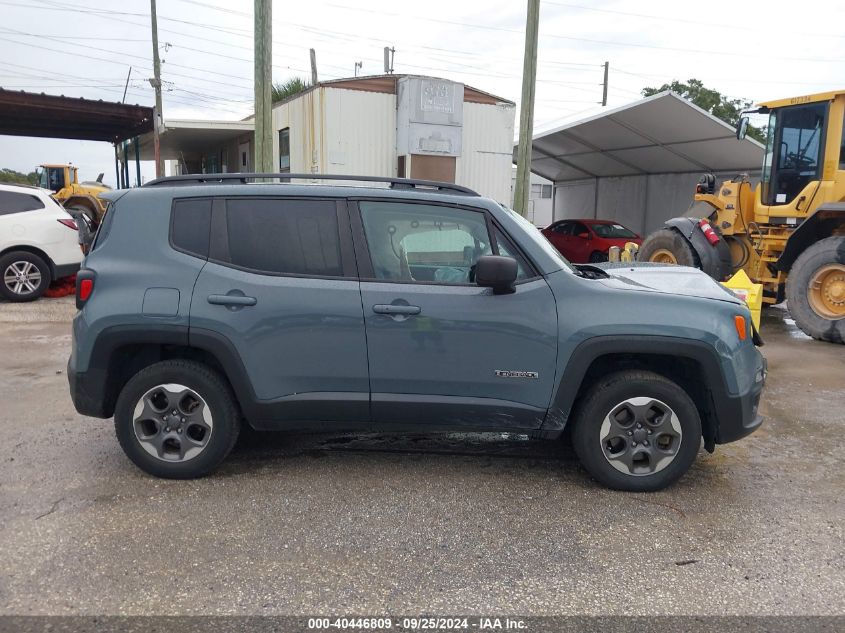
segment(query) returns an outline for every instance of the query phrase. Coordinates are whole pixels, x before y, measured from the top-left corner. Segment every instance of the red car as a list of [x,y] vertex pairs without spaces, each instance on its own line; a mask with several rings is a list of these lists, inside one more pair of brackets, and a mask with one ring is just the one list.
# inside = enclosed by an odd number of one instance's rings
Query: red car
[[609,220],[587,219],[568,219],[556,222],[541,231],[544,235],[566,259],[574,263],[602,262],[608,260],[608,251],[611,246],[618,246],[623,249],[627,242],[633,242],[639,245],[643,242],[639,235],[615,221]]

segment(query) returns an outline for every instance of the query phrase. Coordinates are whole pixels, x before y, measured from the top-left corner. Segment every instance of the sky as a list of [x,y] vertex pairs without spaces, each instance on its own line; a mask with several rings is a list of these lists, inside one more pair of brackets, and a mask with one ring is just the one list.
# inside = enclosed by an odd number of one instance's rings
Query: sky
[[[800,5],[808,15],[825,16],[823,20],[796,20],[796,5],[779,0],[711,1],[705,3],[655,0],[542,0],[541,4],[534,132],[542,131],[600,111],[604,61],[610,63],[608,108],[638,100],[642,88],[695,77],[726,95],[758,101],[845,88],[845,34],[835,26],[845,23],[845,2],[813,0]],[[294,76],[310,79],[309,48],[315,47],[320,80],[354,76],[355,61],[363,64],[360,75],[382,74],[384,46],[395,47],[394,72],[446,77],[519,103],[523,57],[526,2],[518,0],[428,0],[424,4],[379,0],[275,0],[273,8],[273,79],[278,82]],[[153,106],[149,0],[0,0],[0,88],[120,102],[129,76],[125,102]],[[157,0],[165,118],[240,119],[252,114],[252,0]],[[104,171],[106,184],[115,185],[113,148],[107,143],[0,136],[0,166],[28,172],[40,163],[72,162],[80,168],[80,180],[91,180]],[[154,177],[152,162],[142,164],[143,179]]]

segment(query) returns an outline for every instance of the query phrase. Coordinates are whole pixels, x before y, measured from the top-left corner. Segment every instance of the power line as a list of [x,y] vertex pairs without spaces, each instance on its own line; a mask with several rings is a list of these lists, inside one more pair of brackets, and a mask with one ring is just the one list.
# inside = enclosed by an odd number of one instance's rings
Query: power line
[[[841,63],[841,59],[808,58],[798,58],[790,56],[776,56],[767,54],[740,53],[736,51],[693,49],[661,46],[639,43],[610,41],[553,34],[545,34],[545,38],[601,44],[611,46],[631,47],[666,51],[713,55],[720,55],[734,57],[741,55],[745,57],[764,58],[768,60],[783,60],[799,62]],[[329,6],[349,11],[389,15],[406,19],[410,17],[416,19],[439,23],[478,29],[519,34],[521,31],[504,27],[467,23],[424,16],[402,14],[380,10],[374,10],[329,3]]]
[[[734,24],[726,21],[718,22],[707,22],[696,19],[689,19],[670,17],[663,15],[645,14],[586,6],[575,4],[556,2],[549,0],[542,0],[543,4],[577,9],[582,10],[654,20],[711,27],[719,29],[726,29],[739,30],[770,35],[768,30]],[[842,34],[826,34],[814,32],[803,32],[790,31],[791,36],[804,36],[812,38],[825,37],[845,39]]]

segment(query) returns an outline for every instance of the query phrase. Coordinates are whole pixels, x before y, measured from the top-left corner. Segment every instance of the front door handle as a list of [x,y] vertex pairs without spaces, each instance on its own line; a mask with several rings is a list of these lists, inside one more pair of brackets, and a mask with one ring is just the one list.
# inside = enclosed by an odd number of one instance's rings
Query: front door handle
[[210,294],[207,299],[209,304],[228,306],[254,306],[257,302],[257,298],[242,295],[230,294],[223,295],[219,294]]
[[381,314],[393,316],[399,315],[408,316],[416,315],[420,314],[421,310],[420,306],[388,304],[378,304],[373,306],[373,311],[377,314]]

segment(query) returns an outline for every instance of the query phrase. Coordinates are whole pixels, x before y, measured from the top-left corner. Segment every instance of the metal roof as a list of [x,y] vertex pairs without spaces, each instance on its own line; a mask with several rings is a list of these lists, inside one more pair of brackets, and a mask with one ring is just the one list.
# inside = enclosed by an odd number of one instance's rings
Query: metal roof
[[758,170],[762,164],[763,145],[752,139],[737,140],[733,127],[673,92],[666,91],[639,101],[580,120],[537,135],[533,139],[531,171],[556,182],[602,177],[612,177],[651,174]]
[[136,105],[131,105],[78,98],[4,90],[0,87],[0,134],[6,135],[89,140],[114,142],[137,136],[153,129],[153,108]]

